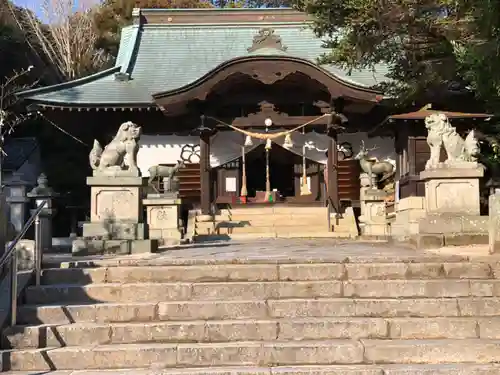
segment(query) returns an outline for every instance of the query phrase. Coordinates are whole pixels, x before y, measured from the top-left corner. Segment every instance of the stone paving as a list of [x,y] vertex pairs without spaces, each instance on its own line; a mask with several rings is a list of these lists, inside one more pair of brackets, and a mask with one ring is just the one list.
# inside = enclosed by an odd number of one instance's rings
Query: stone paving
[[252,263],[287,262],[340,262],[361,261],[365,262],[430,261],[434,259],[454,261],[460,261],[473,259],[493,261],[500,260],[500,256],[487,255],[487,249],[473,246],[468,247],[446,248],[429,251],[418,251],[402,244],[390,244],[386,242],[368,242],[331,239],[264,239],[250,241],[226,242],[184,245],[161,249],[161,253],[149,254],[139,254],[124,256],[101,256],[73,257],[63,254],[45,255],[44,262],[48,265],[78,263],[92,262],[94,264],[104,265],[108,262],[119,263],[123,265],[157,264],[155,265],[170,264]]

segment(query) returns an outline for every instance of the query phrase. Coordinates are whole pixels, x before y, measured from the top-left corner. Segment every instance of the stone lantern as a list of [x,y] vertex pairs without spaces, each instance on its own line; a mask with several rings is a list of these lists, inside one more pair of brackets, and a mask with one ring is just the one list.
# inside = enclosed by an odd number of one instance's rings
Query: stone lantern
[[[37,178],[37,186],[32,189],[27,195],[30,198],[34,200],[35,206],[37,208],[45,201],[47,202],[45,206],[41,211],[39,215],[40,221],[42,251],[46,252],[50,251],[52,244],[52,218],[55,214],[56,211],[53,207],[53,200],[60,195],[48,186],[48,180],[46,175],[43,173]],[[31,210],[32,214],[35,210]]]

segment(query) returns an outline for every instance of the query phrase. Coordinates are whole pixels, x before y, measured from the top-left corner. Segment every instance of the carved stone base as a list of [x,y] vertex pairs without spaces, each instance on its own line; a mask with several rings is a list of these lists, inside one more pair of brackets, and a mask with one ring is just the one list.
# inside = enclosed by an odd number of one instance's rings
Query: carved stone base
[[91,222],[83,224],[83,238],[75,241],[73,245],[73,253],[78,255],[89,254],[126,254],[155,251],[158,244],[146,239],[146,226],[143,222],[142,199],[143,189],[147,183],[142,177],[125,177],[96,176],[87,178],[87,183],[91,188]]
[[360,201],[361,215],[359,218],[360,221],[365,222],[378,222],[378,223],[386,221],[386,217],[385,198],[387,197],[387,193],[379,189],[361,188],[360,193]]
[[479,215],[480,211],[480,201],[479,178],[484,175],[484,167],[475,165],[477,167],[469,168],[443,168],[426,170],[420,173],[420,178],[425,180],[425,209],[428,214],[437,213],[456,213],[470,215]]
[[418,233],[418,221],[426,215],[424,207],[425,203],[424,197],[409,196],[400,200],[395,205],[395,219],[391,224],[391,235],[394,239],[403,241],[409,238],[410,236]]
[[428,214],[418,220],[417,225],[417,231],[410,234],[410,242],[420,249],[438,248],[444,246],[456,246],[488,243],[488,216],[460,214],[454,213],[432,214]]
[[125,240],[142,239],[146,239],[146,225],[142,223],[135,223],[122,221],[120,222],[116,222],[108,221],[110,222],[88,223],[83,223],[83,238],[108,239],[121,239]]
[[390,235],[390,230],[389,226],[385,223],[361,223],[360,226],[362,236],[383,236],[385,237]]
[[72,245],[72,254],[75,256],[100,255],[112,254],[115,255],[124,255],[144,253],[154,253],[158,251],[158,240],[92,240],[80,238],[75,240]]
[[360,200],[361,216],[358,218],[360,223],[359,223],[361,235],[374,236],[385,236],[389,234],[389,230],[387,221],[387,217],[385,199],[388,195],[384,191],[377,189],[365,188],[360,189]]
[[372,175],[371,182],[370,184],[370,178],[369,178],[367,173],[360,173],[359,177],[360,181],[360,184],[361,188],[372,187],[376,188],[377,186],[377,180],[376,175]]
[[420,219],[418,221],[418,234],[449,234],[472,233],[488,234],[488,217],[486,216],[461,214],[459,215],[451,213],[445,213],[443,214],[428,214]]
[[147,185],[147,181],[141,177],[120,177],[96,176],[87,178],[87,185],[91,187],[91,222],[93,223],[110,221],[117,222],[123,221],[135,223],[140,223],[142,218],[142,189]]
[[170,244],[179,243],[182,238],[182,231],[183,227],[180,217],[181,199],[173,199],[160,196],[153,197],[149,194],[148,199],[143,200],[143,203],[146,208],[149,233],[149,238],[158,239],[161,244]]

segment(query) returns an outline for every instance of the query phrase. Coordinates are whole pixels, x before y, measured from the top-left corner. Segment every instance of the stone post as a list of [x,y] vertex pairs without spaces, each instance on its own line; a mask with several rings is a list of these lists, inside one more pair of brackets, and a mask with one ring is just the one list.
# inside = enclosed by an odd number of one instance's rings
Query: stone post
[[[50,252],[52,247],[52,217],[55,215],[56,211],[53,207],[53,199],[60,195],[52,190],[48,185],[48,180],[45,174],[42,173],[37,180],[37,186],[34,188],[27,194],[28,198],[33,199],[36,207],[38,207],[43,201],[47,201],[46,205],[39,214],[40,220],[41,240],[42,252]],[[31,210],[32,215],[36,210]]]
[[6,183],[9,193],[7,200],[10,207],[10,221],[17,234],[21,231],[27,219],[30,199],[27,196],[28,183],[21,178],[20,174],[14,173],[11,179]]
[[7,204],[5,196],[5,190],[0,190],[0,256],[2,256],[5,252],[8,239],[8,221],[7,208]]
[[489,236],[489,253],[492,254],[496,253],[500,253],[500,191],[495,188],[494,194],[489,195],[489,226],[488,230]]
[[360,224],[361,234],[367,236],[386,236],[390,234],[388,229],[386,208],[385,199],[387,195],[383,190],[366,188],[361,188],[360,196],[361,214],[359,218]]

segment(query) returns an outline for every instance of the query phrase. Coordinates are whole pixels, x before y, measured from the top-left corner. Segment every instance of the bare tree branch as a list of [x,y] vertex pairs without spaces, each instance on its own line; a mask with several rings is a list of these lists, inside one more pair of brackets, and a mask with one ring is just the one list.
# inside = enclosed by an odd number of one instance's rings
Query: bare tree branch
[[29,74],[33,67],[31,66],[20,71],[14,71],[12,75],[4,78],[4,79],[0,84],[0,153],[5,155],[3,148],[5,136],[13,133],[16,127],[27,120],[32,115],[24,113],[18,113],[17,109],[19,100],[16,94],[17,92],[34,87],[38,81],[28,81],[28,83],[23,82]]
[[109,62],[110,58],[95,47],[98,39],[98,33],[94,23],[93,13],[96,3],[91,0],[43,0],[40,11],[43,22],[38,18],[36,14],[28,9],[13,12],[14,17],[26,35],[31,47],[40,50],[48,62],[56,68],[58,75],[66,80],[72,80],[96,72]]

